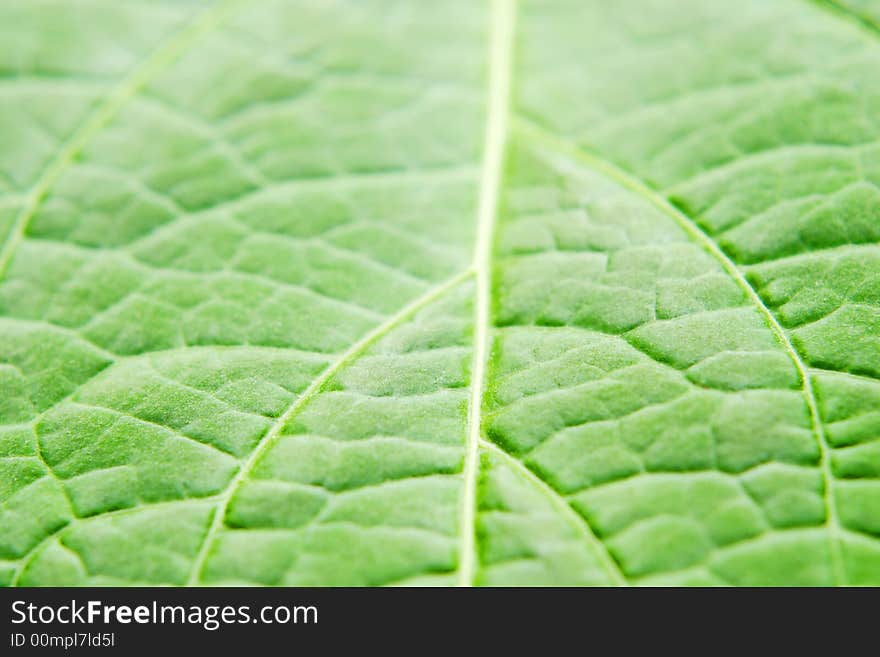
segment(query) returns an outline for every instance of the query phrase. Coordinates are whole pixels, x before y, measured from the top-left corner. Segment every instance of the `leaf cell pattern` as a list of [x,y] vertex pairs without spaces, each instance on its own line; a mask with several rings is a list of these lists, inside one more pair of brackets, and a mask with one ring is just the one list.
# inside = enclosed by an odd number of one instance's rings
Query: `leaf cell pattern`
[[3,585],[880,585],[880,119],[880,5],[874,0],[749,0],[736,4],[697,0],[677,3],[538,0],[181,2],[16,0],[0,5],[0,579]]

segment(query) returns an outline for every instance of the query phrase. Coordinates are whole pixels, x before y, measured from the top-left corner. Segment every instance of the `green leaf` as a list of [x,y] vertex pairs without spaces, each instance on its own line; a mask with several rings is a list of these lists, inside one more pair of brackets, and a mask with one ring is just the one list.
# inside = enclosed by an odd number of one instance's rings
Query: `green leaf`
[[501,584],[880,585],[880,5],[874,0],[776,0],[651,2],[549,1],[147,2],[16,0],[0,6],[0,583],[14,585],[263,585]]

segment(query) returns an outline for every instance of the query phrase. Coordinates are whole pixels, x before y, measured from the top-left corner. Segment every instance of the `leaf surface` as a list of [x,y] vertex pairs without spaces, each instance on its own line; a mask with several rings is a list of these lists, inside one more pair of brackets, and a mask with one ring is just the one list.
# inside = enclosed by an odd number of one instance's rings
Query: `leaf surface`
[[10,585],[426,585],[845,585],[880,584],[880,8],[875,0],[763,0],[612,3],[562,0],[154,3],[4,2],[0,15],[0,582]]

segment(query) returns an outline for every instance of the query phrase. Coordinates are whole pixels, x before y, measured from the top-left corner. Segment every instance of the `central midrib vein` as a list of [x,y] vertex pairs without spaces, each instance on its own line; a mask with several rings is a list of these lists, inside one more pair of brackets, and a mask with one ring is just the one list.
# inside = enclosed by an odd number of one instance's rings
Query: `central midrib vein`
[[489,78],[484,150],[480,185],[473,267],[476,278],[476,289],[474,315],[474,350],[471,371],[470,392],[460,527],[460,542],[458,584],[462,586],[473,586],[476,567],[475,523],[476,519],[476,493],[479,463],[483,393],[485,387],[491,328],[491,264],[494,232],[498,211],[502,172],[510,109],[512,66],[516,11],[516,0],[492,0],[489,24]]

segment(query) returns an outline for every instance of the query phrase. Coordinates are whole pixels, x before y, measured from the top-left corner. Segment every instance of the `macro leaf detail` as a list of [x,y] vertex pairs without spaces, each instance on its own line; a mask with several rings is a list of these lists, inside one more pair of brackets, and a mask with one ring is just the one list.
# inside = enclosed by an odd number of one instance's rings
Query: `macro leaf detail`
[[44,585],[879,585],[880,581],[880,6],[875,0],[753,0],[616,3],[569,0],[261,2],[15,2],[0,7],[0,585]]

